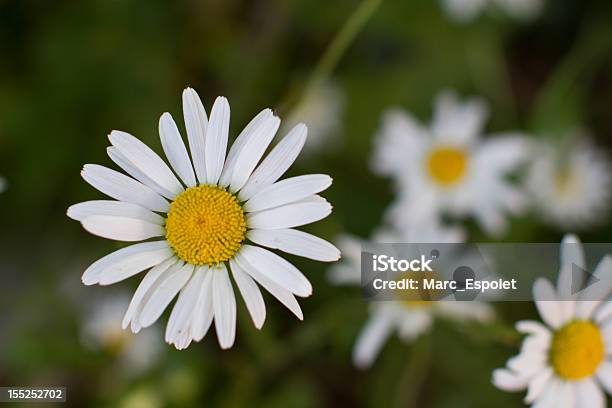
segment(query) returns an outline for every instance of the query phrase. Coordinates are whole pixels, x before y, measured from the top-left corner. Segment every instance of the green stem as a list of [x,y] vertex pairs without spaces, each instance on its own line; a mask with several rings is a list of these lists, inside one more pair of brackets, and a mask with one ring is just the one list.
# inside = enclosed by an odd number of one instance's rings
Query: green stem
[[321,81],[329,77],[348,48],[367,22],[378,8],[383,0],[363,0],[334,38],[324,53],[313,71],[311,78],[306,88],[307,91],[318,84]]
[[323,82],[330,76],[349,47],[368,21],[379,7],[383,0],[363,0],[344,24],[328,46],[319,60],[312,73],[299,98],[293,103],[284,103],[277,109],[282,112],[287,105],[296,106],[309,95]]
[[545,121],[548,116],[556,117],[557,113],[561,112],[564,105],[573,101],[572,92],[576,92],[576,88],[601,60],[607,56],[612,48],[612,35],[607,23],[594,25],[589,25],[578,38],[574,46],[551,76],[538,96],[534,104],[532,123],[534,127],[547,128]]
[[431,332],[420,337],[414,342],[410,355],[410,360],[400,375],[399,381],[396,387],[394,406],[399,407],[416,407],[419,394],[422,386],[426,379],[429,372],[432,350],[432,343]]

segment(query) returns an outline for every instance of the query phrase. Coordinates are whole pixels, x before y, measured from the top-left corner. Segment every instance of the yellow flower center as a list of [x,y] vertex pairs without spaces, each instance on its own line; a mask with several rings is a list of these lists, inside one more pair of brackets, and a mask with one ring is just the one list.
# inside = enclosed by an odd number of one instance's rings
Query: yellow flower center
[[554,333],[550,350],[550,360],[553,367],[557,374],[564,379],[573,380],[577,380],[592,375],[604,358],[604,346],[600,330],[594,323],[584,320],[575,320],[566,324]]
[[557,190],[562,194],[571,194],[575,192],[576,187],[576,179],[574,175],[570,169],[566,168],[563,168],[558,170],[555,178]]
[[244,212],[236,197],[221,187],[210,185],[202,185],[189,188],[177,196],[170,206],[166,223],[166,239],[177,255],[183,260],[194,265],[213,264],[227,261],[237,252],[245,238],[246,232],[246,225]]
[[429,154],[427,161],[427,168],[432,178],[441,185],[448,186],[454,184],[461,180],[466,173],[468,162],[468,157],[465,151],[452,147],[440,147],[432,150]]
[[402,279],[412,279],[418,282],[418,289],[397,289],[395,293],[401,304],[409,309],[416,308],[426,308],[432,305],[435,301],[439,299],[441,292],[434,289],[424,289],[424,283],[425,279],[439,279],[440,275],[435,271],[430,272],[409,272],[400,274],[395,280],[399,281]]

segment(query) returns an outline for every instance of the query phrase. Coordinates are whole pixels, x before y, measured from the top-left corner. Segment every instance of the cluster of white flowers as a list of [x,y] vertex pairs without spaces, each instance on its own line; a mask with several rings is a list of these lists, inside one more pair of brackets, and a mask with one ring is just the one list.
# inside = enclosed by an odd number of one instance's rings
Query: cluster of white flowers
[[[432,243],[465,242],[468,234],[458,220],[471,216],[488,235],[502,236],[508,228],[508,215],[521,216],[531,207],[545,220],[563,229],[586,227],[600,221],[607,208],[611,191],[610,168],[606,157],[582,138],[574,137],[572,143],[560,146],[515,132],[507,132],[481,137],[487,114],[487,106],[479,99],[460,101],[455,93],[446,91],[437,96],[432,123],[423,125],[408,113],[396,108],[387,111],[374,141],[375,145],[371,164],[375,172],[392,178],[397,197],[386,213],[385,223],[369,241],[377,243],[392,242]],[[607,300],[612,290],[612,258],[605,257],[596,268],[592,279],[601,280],[592,290],[573,301],[562,301],[568,297],[573,264],[585,268],[585,260],[577,237],[567,235],[562,244],[562,263],[557,290],[546,280],[537,280],[533,289],[537,307],[547,326],[529,320],[517,323],[517,330],[528,335],[523,344],[521,354],[508,362],[508,368],[494,371],[493,384],[504,390],[529,390],[525,402],[540,407],[604,407],[606,402],[602,389],[612,394],[612,364],[607,358],[612,351],[611,327],[612,303]],[[389,336],[395,331],[401,340],[410,341],[428,330],[435,318],[468,319],[486,322],[494,318],[493,309],[485,302],[426,302],[399,300],[371,304],[369,317],[354,346],[353,359],[356,366],[364,368],[372,364]],[[368,241],[344,234],[338,241],[345,259],[330,270],[329,277],[334,284],[360,285],[360,251]],[[456,224],[447,224],[449,217]]]
[[[507,215],[521,216],[531,207],[547,222],[555,224],[563,230],[584,228],[602,221],[609,206],[612,184],[608,159],[598,151],[578,132],[569,145],[556,145],[551,142],[537,141],[519,132],[505,132],[482,137],[482,131],[487,115],[487,108],[483,101],[476,99],[460,100],[454,92],[444,91],[437,97],[432,122],[426,127],[408,113],[397,109],[390,109],[384,115],[381,127],[375,138],[375,146],[372,163],[373,170],[379,174],[392,177],[396,188],[396,202],[391,205],[388,215],[390,223],[401,230],[419,228],[418,224],[434,222],[443,214],[458,218],[472,216],[488,235],[499,237],[507,230]],[[523,169],[527,170],[523,183],[511,182],[508,177]]]

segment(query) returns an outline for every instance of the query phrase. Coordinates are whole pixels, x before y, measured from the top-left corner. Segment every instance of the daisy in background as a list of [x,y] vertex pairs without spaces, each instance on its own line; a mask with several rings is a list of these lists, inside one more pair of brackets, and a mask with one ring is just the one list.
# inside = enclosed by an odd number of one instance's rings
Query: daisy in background
[[528,152],[528,142],[523,136],[516,133],[507,133],[481,140],[481,134],[488,109],[480,99],[472,99],[461,102],[453,92],[443,92],[436,99],[434,118],[429,126],[422,126],[409,114],[398,109],[389,110],[384,115],[381,128],[376,136],[372,167],[379,174],[393,177],[398,191],[398,203],[408,204],[408,208],[395,210],[407,214],[415,212],[424,219],[435,218],[444,213],[456,216],[473,216],[488,234],[500,236],[507,228],[506,213],[518,214],[524,211],[526,204],[526,196],[507,180],[508,174],[513,171],[526,159]]
[[265,247],[304,257],[327,262],[339,259],[340,253],[333,245],[317,237],[293,228],[323,219],[331,213],[332,206],[318,194],[330,186],[332,181],[328,175],[316,174],[278,180],[293,163],[305,143],[307,130],[305,125],[298,124],[261,160],[281,122],[268,108],[258,114],[238,136],[226,155],[230,120],[230,108],[226,97],[217,98],[208,117],[199,96],[189,87],[183,93],[183,111],[191,159],[171,114],[163,113],[159,123],[161,143],[172,169],[152,150],[132,135],[118,131],[111,132],[108,156],[130,176],[99,165],[86,164],[81,174],[89,184],[115,200],[90,201],[74,205],[68,209],[68,216],[79,221],[87,231],[106,238],[122,241],[148,241],[125,247],[102,258],[87,268],[82,277],[84,285],[110,285],[149,269],[136,291],[123,319],[122,326],[136,333],[154,323],[178,294],[178,298],[167,323],[165,340],[180,349],[203,338],[214,321],[219,344],[224,349],[232,347],[235,339],[236,302],[230,272],[257,329],[263,327],[266,311],[259,285],[264,288],[302,320],[302,312],[295,296],[306,297],[312,294],[311,283],[297,268]]
[[341,119],[344,106],[344,100],[342,92],[338,84],[330,80],[320,82],[307,92],[295,108],[290,111],[282,129],[283,130],[288,130],[293,126],[301,122],[308,124],[309,136],[304,148],[304,154],[312,153],[324,147],[328,149],[338,142],[337,136],[341,128]]
[[530,20],[540,15],[544,6],[544,0],[441,0],[442,7],[448,16],[453,20],[459,23],[467,23],[472,21],[490,7],[500,10],[512,18],[519,20]]
[[[381,301],[372,303],[370,307],[370,316],[357,338],[353,351],[353,363],[360,368],[367,368],[372,364],[391,335],[396,332],[402,341],[409,342],[430,330],[436,317],[458,321],[474,319],[485,323],[493,319],[493,310],[488,304],[480,302],[400,300],[401,301]],[[361,285],[361,250],[366,241],[349,236],[343,236],[338,240],[338,245],[343,254],[343,261],[333,266],[329,272],[329,280],[336,284]],[[377,233],[373,242],[380,243],[420,242],[410,238],[412,233],[400,234],[388,231]],[[419,241],[431,243],[458,242],[444,240],[449,237],[448,231],[435,225],[427,231],[424,226],[421,230],[428,239]]]
[[612,168],[607,157],[588,143],[583,141],[567,149],[558,148],[550,144],[543,143],[535,147],[528,174],[527,185],[537,210],[544,220],[563,229],[582,229],[600,223],[606,218],[612,191]]
[[519,321],[516,326],[518,331],[527,335],[522,345],[520,354],[510,359],[506,368],[494,370],[492,381],[495,386],[506,391],[528,390],[524,402],[538,408],[577,407],[599,408],[607,406],[604,391],[612,395],[612,335],[612,302],[608,300],[612,287],[612,257],[606,256],[599,262],[591,278],[591,284],[576,294],[572,294],[572,281],[575,277],[573,264],[581,268],[586,268],[584,253],[577,237],[569,235],[565,237],[561,245],[561,266],[556,289],[546,278],[540,278],[534,283],[533,292],[536,306],[544,324],[536,321]]
[[156,327],[137,336],[122,329],[118,323],[121,319],[130,300],[126,294],[120,294],[103,299],[94,303],[91,311],[83,318],[84,322],[81,332],[81,338],[85,347],[95,350],[107,352],[118,357],[123,371],[129,374],[136,374],[144,372],[158,361],[163,350],[163,343],[160,339],[160,334]]
[[6,190],[7,186],[7,182],[5,178],[1,176],[0,177],[0,193],[4,192]]

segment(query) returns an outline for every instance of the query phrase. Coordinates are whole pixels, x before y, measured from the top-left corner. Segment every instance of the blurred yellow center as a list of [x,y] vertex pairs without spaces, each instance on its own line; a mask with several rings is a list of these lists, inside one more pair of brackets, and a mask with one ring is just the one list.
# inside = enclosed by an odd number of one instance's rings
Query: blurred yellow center
[[440,147],[430,151],[427,161],[427,167],[430,174],[433,179],[440,184],[448,186],[458,182],[465,174],[467,167],[468,158],[466,152],[460,149],[452,147]]
[[596,325],[589,321],[583,320],[575,320],[562,327],[554,333],[550,350],[550,360],[553,367],[557,374],[564,379],[577,380],[592,375],[604,358],[604,346],[600,330]]
[[569,168],[563,168],[558,171],[555,179],[557,188],[560,193],[570,194],[575,192],[576,180],[574,175]]
[[237,252],[245,238],[246,226],[244,212],[235,196],[219,186],[201,185],[196,187],[191,187],[176,197],[170,206],[166,223],[166,238],[172,248],[181,259],[194,265],[213,264],[227,261]]
[[439,299],[442,292],[434,289],[424,289],[424,283],[425,279],[440,279],[440,275],[435,270],[431,272],[413,272],[400,274],[395,280],[399,281],[402,279],[412,279],[418,282],[418,289],[400,289],[396,290],[397,299],[401,302],[402,305],[409,309],[418,308],[426,308],[433,305],[435,301]]

